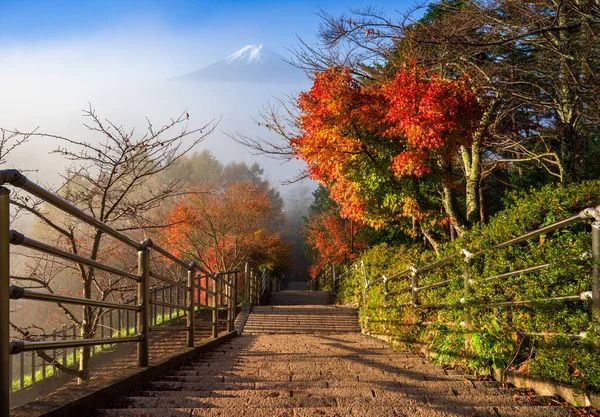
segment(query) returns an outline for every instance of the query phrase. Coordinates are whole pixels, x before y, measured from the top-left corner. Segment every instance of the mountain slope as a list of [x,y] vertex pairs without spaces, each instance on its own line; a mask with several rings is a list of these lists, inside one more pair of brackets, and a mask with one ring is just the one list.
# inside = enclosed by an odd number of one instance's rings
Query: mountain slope
[[177,78],[178,80],[192,82],[235,82],[258,83],[298,83],[304,78],[303,72],[286,62],[283,56],[261,45],[248,45],[224,59],[194,72],[189,73]]

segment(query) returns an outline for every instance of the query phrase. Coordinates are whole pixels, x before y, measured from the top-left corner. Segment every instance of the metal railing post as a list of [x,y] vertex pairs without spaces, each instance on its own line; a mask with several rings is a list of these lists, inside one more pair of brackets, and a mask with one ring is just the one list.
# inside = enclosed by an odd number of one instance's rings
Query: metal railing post
[[385,275],[383,275],[383,288],[384,292],[383,296],[383,301],[384,307],[387,307],[387,300],[389,292],[389,281],[387,276]]
[[471,285],[471,281],[470,266],[472,254],[464,248],[461,252],[464,257],[464,273],[463,277],[464,281],[464,297],[461,301],[466,304],[464,311],[464,327],[469,330],[472,329],[472,319],[471,310],[468,304],[470,296],[472,292]]
[[219,318],[218,320],[219,297],[219,278],[217,273],[213,277],[213,303],[212,326],[212,337],[217,339],[218,335],[218,324]]
[[188,347],[193,348],[195,344],[195,331],[194,327],[195,305],[195,268],[196,264],[193,262],[191,262],[188,269],[187,274],[187,284],[189,288],[187,293],[188,295],[187,306],[189,309],[187,313],[187,324],[186,322],[188,328],[186,341]]
[[419,305],[418,288],[419,281],[418,278],[419,274],[418,269],[413,266],[410,267],[411,271],[411,286],[412,300],[412,304],[413,308]]
[[0,187],[0,417],[9,417],[10,401],[11,378],[9,365],[10,359],[9,353],[10,333],[9,321],[10,307],[9,287],[10,285],[10,245],[9,241],[10,205],[10,190],[4,187]]
[[332,271],[332,291],[335,296],[336,280],[336,272],[335,265],[333,264],[331,265]]
[[227,274],[228,282],[226,290],[227,294],[227,331],[232,333],[233,329],[233,296],[232,298],[233,292],[232,287],[233,283],[229,276],[232,274]]
[[367,304],[366,302],[367,298],[368,280],[365,267],[364,265],[364,261],[361,260],[361,268],[363,275],[364,280],[363,283],[363,306],[365,309]]
[[248,296],[247,300],[250,304],[254,304],[254,295],[252,291],[252,273],[251,269],[247,269],[246,274],[247,283],[246,284]]
[[201,278],[196,275],[195,274],[194,283],[194,289],[195,295],[197,292],[197,297],[195,300],[195,305],[199,307],[201,306]]
[[262,302],[262,296],[263,292],[262,292],[265,273],[260,274],[260,269],[259,269],[257,274],[256,275],[256,304],[261,306]]
[[266,292],[270,295],[272,291],[272,284],[269,270],[266,270],[265,277],[266,283]]
[[234,273],[233,282],[232,293],[233,291],[232,300],[233,307],[232,320],[232,327],[234,330],[235,326],[235,322],[237,309],[238,299],[238,272],[237,269]]
[[253,301],[253,304],[257,305],[261,302],[260,301],[258,297],[259,285],[258,280],[258,276],[255,270],[251,270],[252,280]]
[[139,306],[138,317],[138,334],[142,338],[137,344],[137,358],[138,366],[148,366],[149,362],[150,308],[150,303],[149,280],[150,276],[149,263],[149,252],[148,248],[151,244],[151,240],[147,240],[142,243],[142,250],[138,251],[138,273],[140,280],[138,283],[138,302]]
[[369,322],[367,297],[368,295],[368,288],[369,284],[365,266],[363,260],[361,260],[361,269],[363,276],[363,289],[362,306],[364,314],[364,319],[362,325],[362,332],[367,334],[368,330],[368,322]]
[[209,292],[209,276],[207,275],[205,275],[205,281],[204,285],[205,291],[205,303],[206,307],[208,307],[210,302],[209,297],[208,290]]
[[[595,221],[592,225],[592,259],[593,263],[592,276],[592,293],[593,309],[592,314],[593,328],[597,330],[600,329],[600,282],[598,261],[600,263],[600,221]],[[596,209],[597,213],[598,209]]]
[[252,287],[252,304],[254,305],[258,305],[257,298],[257,278],[254,270],[252,268],[250,271]]
[[247,280],[248,297],[248,301],[250,304],[254,304],[254,295],[252,287],[252,282],[253,278],[251,269],[248,269],[246,276]]
[[[387,306],[387,300],[389,291],[388,286],[388,281],[389,281],[386,275],[382,275],[383,281],[383,305],[385,309]],[[384,331],[387,331],[387,322],[388,322],[387,318],[383,318],[383,325]]]
[[234,273],[233,290],[234,291],[233,298],[234,304],[234,308],[237,308],[238,302],[238,281],[239,283],[238,276],[238,271],[237,269]]
[[249,272],[249,266],[247,262],[246,261],[244,273],[245,300],[246,302],[250,302],[250,291]]
[[261,277],[259,274],[259,270],[255,271],[254,270],[253,276],[254,274],[254,281],[253,286],[254,284],[255,297],[255,301],[256,305],[260,305],[261,301],[260,297],[261,287]]

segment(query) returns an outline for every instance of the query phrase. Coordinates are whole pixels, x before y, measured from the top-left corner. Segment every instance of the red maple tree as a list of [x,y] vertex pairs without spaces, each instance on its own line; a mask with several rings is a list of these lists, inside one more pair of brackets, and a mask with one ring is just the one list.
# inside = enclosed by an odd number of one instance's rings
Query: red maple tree
[[[312,89],[299,95],[298,104],[300,109],[299,126],[302,133],[290,142],[297,156],[306,162],[311,177],[330,189],[332,198],[339,204],[342,216],[355,219],[375,227],[402,216],[415,216],[414,208],[419,206],[414,192],[402,190],[402,178],[407,177],[417,178],[435,172],[441,161],[445,163],[451,160],[461,145],[467,146],[471,143],[481,112],[476,96],[471,90],[469,80],[463,77],[452,79],[438,77],[415,65],[407,64],[389,81],[363,84],[354,79],[346,68],[333,68],[316,74]],[[380,184],[394,182],[393,192]],[[403,211],[406,206],[411,206],[411,214]]]

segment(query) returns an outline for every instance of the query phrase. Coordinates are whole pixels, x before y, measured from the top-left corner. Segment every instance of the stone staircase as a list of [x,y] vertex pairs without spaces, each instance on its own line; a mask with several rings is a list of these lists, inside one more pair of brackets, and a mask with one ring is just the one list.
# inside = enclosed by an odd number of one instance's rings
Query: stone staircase
[[327,306],[329,299],[329,293],[321,291],[291,290],[287,291],[275,292],[270,295],[270,306],[296,306],[300,305],[305,306],[315,305],[322,306]]
[[186,364],[137,391],[116,400],[107,408],[93,412],[94,416],[158,416],[162,417],[215,416],[276,416],[281,417],[304,416],[396,416],[464,416],[475,417],[542,416],[547,417],[572,415],[568,407],[546,405],[552,400],[513,389],[502,389],[495,383],[474,380],[457,372],[440,368],[417,355],[394,352],[382,341],[361,335],[358,330],[356,311],[347,307],[326,305],[327,294],[301,291],[275,293],[270,306],[253,307],[243,335]]

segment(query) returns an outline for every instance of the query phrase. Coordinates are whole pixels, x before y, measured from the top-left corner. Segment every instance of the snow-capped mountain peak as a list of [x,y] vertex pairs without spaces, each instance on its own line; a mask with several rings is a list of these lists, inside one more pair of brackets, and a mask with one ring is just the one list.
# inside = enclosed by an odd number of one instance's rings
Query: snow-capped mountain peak
[[263,48],[263,44],[257,46],[253,45],[247,45],[225,59],[230,62],[238,61],[250,63],[255,62],[261,62],[264,56],[260,53]]
[[239,82],[262,83],[296,83],[304,78],[303,73],[288,63],[282,55],[260,44],[258,45],[247,45],[222,60],[193,72],[178,77],[178,80],[196,82]]

